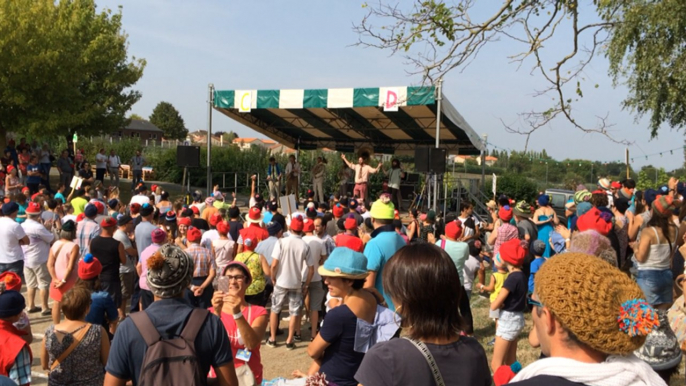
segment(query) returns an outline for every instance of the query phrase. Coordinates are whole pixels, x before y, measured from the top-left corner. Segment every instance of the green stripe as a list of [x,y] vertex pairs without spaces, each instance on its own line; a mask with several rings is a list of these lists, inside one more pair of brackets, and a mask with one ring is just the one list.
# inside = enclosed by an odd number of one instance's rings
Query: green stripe
[[379,97],[379,88],[354,88],[353,103],[353,107],[375,107],[378,105]]
[[275,108],[279,108],[280,90],[257,90],[257,97],[256,108],[261,109]]
[[233,90],[227,90],[223,91],[215,90],[214,95],[214,108],[229,108],[233,109],[234,105],[235,91]]
[[435,89],[433,85],[429,87],[407,87],[407,105],[427,105],[435,103]]
[[327,108],[328,90],[326,89],[314,89],[312,90],[304,90],[303,108]]

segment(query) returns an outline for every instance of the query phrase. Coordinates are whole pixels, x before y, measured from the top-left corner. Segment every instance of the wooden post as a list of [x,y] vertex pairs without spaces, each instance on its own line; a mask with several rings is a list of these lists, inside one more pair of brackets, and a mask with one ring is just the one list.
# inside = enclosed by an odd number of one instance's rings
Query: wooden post
[[626,172],[626,178],[629,179],[630,177],[630,171],[629,154],[629,150],[630,149],[626,148],[625,153]]

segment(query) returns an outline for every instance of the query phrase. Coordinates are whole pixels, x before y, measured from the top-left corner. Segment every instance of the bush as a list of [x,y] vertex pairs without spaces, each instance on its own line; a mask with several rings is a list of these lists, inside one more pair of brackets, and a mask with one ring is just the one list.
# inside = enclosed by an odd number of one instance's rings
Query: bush
[[[528,202],[533,202],[537,197],[539,192],[536,183],[525,177],[509,174],[497,176],[497,186],[496,186],[498,195],[504,194],[517,201],[524,200]],[[492,196],[490,189],[492,185],[492,178],[484,184],[487,188],[486,196]]]

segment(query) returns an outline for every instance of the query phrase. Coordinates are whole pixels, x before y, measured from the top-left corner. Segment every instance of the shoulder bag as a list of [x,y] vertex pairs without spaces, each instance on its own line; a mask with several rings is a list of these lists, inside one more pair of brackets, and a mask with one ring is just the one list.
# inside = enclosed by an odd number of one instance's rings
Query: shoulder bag
[[78,334],[73,335],[74,342],[55,360],[51,366],[50,371],[54,371],[60,364],[62,362],[79,346],[82,340],[85,335],[91,328],[91,324],[87,323],[81,330],[76,333]]
[[435,361],[427,346],[423,342],[411,339],[407,337],[402,337],[411,343],[421,352],[430,368],[435,382],[436,386],[444,386],[446,385]]

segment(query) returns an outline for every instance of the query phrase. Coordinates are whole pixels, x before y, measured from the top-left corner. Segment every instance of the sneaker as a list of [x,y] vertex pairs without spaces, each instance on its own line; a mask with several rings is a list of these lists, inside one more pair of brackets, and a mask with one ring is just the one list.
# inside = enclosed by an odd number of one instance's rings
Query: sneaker
[[495,343],[495,338],[494,338],[486,344],[489,346],[493,346]]
[[294,350],[296,347],[294,343],[292,342],[290,343],[286,343],[286,349],[290,351],[290,350]]
[[302,342],[302,336],[299,334],[294,334],[293,339],[296,342]]
[[277,347],[276,343],[275,341],[267,340],[266,346],[271,347],[269,348],[273,348]]
[[36,313],[41,311],[41,308],[37,307],[33,306],[35,307],[29,308],[25,311],[28,313]]

